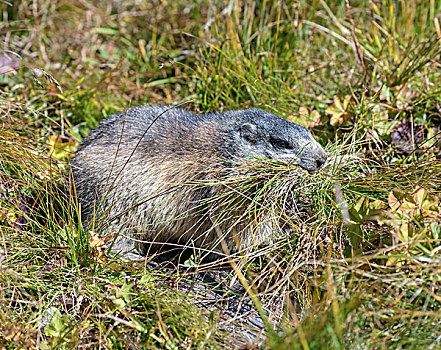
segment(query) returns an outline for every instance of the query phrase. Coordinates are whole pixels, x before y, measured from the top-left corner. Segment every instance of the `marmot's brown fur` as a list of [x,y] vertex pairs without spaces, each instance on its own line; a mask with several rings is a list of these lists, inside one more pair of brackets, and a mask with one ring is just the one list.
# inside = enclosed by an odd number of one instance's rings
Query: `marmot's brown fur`
[[[235,168],[243,160],[255,157],[289,162],[311,173],[316,171],[326,162],[326,153],[306,128],[277,116],[258,109],[253,109],[198,115],[182,109],[162,106],[139,106],[111,116],[102,122],[83,140],[71,162],[75,188],[83,214],[83,218],[97,229],[101,225],[107,226],[106,231],[117,236],[114,248],[124,253],[145,253],[151,242],[165,242],[199,248],[206,251],[211,258],[222,252],[219,242],[219,231],[223,234],[229,250],[233,252],[269,238],[272,233],[270,228],[259,227],[257,231],[252,232],[248,224],[229,217],[222,218],[222,191],[235,186],[234,182],[224,185],[214,185],[236,173]],[[239,210],[245,211],[250,203],[245,197],[236,199]],[[218,210],[213,207],[211,199],[217,197]]]

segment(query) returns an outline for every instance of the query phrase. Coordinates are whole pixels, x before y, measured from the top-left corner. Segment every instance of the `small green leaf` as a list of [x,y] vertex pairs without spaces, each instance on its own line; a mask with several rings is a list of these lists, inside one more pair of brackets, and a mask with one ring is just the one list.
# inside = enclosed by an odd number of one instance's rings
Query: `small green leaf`
[[334,104],[336,108],[342,112],[344,112],[345,108],[342,106],[340,98],[337,96],[335,96],[334,99]]
[[338,96],[334,96],[334,104],[326,108],[325,112],[328,114],[332,115],[331,119],[330,120],[330,124],[334,126],[338,124],[342,124],[347,116],[348,116],[347,109],[349,107],[349,103],[351,98],[351,96],[347,96],[343,101]]
[[119,31],[115,29],[109,28],[99,27],[95,27],[97,28],[93,28],[93,31],[98,34],[114,35],[118,34]]
[[123,298],[117,298],[113,300],[114,304],[120,309],[124,309],[126,305],[126,303]]
[[346,111],[348,107],[352,97],[351,95],[347,95],[344,99],[343,104],[343,110]]
[[419,208],[423,202],[428,196],[429,195],[427,191],[423,188],[417,188],[415,192],[414,190],[413,197],[413,198],[417,206],[418,204]]
[[398,237],[401,242],[408,242],[411,237],[413,237],[415,231],[413,225],[409,223],[405,223],[401,225],[398,230]]
[[396,189],[390,192],[388,196],[388,203],[391,209],[394,211],[398,210],[406,194]]

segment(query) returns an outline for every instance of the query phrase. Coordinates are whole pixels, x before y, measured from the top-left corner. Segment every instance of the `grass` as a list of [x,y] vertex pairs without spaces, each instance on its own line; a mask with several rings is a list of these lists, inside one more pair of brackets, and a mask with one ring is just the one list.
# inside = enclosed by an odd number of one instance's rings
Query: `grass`
[[287,195],[307,197],[309,219],[285,220],[291,233],[267,246],[260,246],[236,261],[238,271],[246,272],[251,294],[266,310],[277,303],[279,313],[269,313],[279,321],[279,332],[270,332],[260,347],[274,349],[340,349],[439,348],[441,324],[439,320],[440,298],[439,251],[441,235],[440,207],[441,175],[440,159],[441,85],[441,7],[438,1],[292,1],[270,2],[264,0],[219,2],[197,1],[112,2],[86,1],[24,1],[2,2],[2,48],[22,55],[21,68],[0,76],[1,131],[0,136],[0,345],[6,348],[66,348],[81,347],[126,348],[233,348],[241,334],[222,331],[217,313],[197,308],[161,272],[139,264],[126,263],[106,252],[107,241],[82,226],[75,200],[65,189],[63,177],[68,168],[67,161],[82,138],[105,117],[130,106],[147,103],[172,104],[189,101],[185,107],[198,112],[257,107],[305,125],[327,149],[331,159],[323,171],[296,184],[285,166],[263,162],[247,166],[255,173],[240,185],[244,189],[254,181],[266,184],[256,198],[267,206],[263,213],[257,205],[250,214],[283,216]]

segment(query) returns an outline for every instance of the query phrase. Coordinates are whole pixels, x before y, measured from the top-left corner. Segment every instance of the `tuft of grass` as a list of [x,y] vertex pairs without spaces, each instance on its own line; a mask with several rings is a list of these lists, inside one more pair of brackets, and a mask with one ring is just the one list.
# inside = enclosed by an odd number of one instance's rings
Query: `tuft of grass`
[[[11,117],[10,124],[4,124],[4,132],[1,137],[2,146],[0,155],[2,180],[0,229],[2,240],[0,259],[1,276],[0,281],[0,343],[6,347],[43,347],[47,348],[70,347],[98,347],[129,348],[143,346],[171,348],[181,347],[196,348],[221,348],[223,343],[228,337],[215,327],[217,319],[208,312],[201,315],[201,311],[185,302],[185,298],[167,284],[163,277],[153,274],[137,265],[125,264],[106,255],[107,249],[106,244],[99,236],[82,228],[75,201],[67,196],[63,188],[61,172],[63,167],[38,149],[38,143],[19,136],[21,132],[30,131]],[[47,168],[53,161],[52,168]]]

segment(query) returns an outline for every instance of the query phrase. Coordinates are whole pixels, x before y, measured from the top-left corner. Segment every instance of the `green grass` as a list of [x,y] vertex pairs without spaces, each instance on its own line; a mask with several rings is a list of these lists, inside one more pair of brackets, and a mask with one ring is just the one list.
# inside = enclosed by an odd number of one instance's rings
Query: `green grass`
[[[2,2],[2,48],[22,55],[21,69],[0,76],[0,346],[7,348],[61,348],[86,347],[132,348],[229,348],[240,335],[221,331],[217,314],[196,308],[159,273],[141,265],[125,263],[105,251],[109,242],[83,228],[77,204],[62,180],[68,169],[67,161],[82,138],[105,117],[130,106],[147,103],[174,104],[187,101],[186,108],[199,112],[256,107],[305,125],[328,150],[331,161],[321,173],[297,183],[285,166],[263,162],[247,165],[253,175],[238,185],[242,189],[264,183],[249,214],[282,216],[286,193],[307,197],[308,222],[285,218],[291,233],[268,248],[258,247],[235,262],[238,269],[247,274],[253,298],[258,297],[264,306],[276,299],[281,304],[280,333],[269,333],[261,347],[275,349],[365,349],[440,348],[440,253],[441,227],[440,198],[441,188],[440,137],[441,111],[441,4],[437,1],[350,1],[290,1],[272,2],[261,0],[223,2],[197,1],[111,2],[89,1],[26,1]],[[236,197],[223,202],[225,216],[233,213]]]

